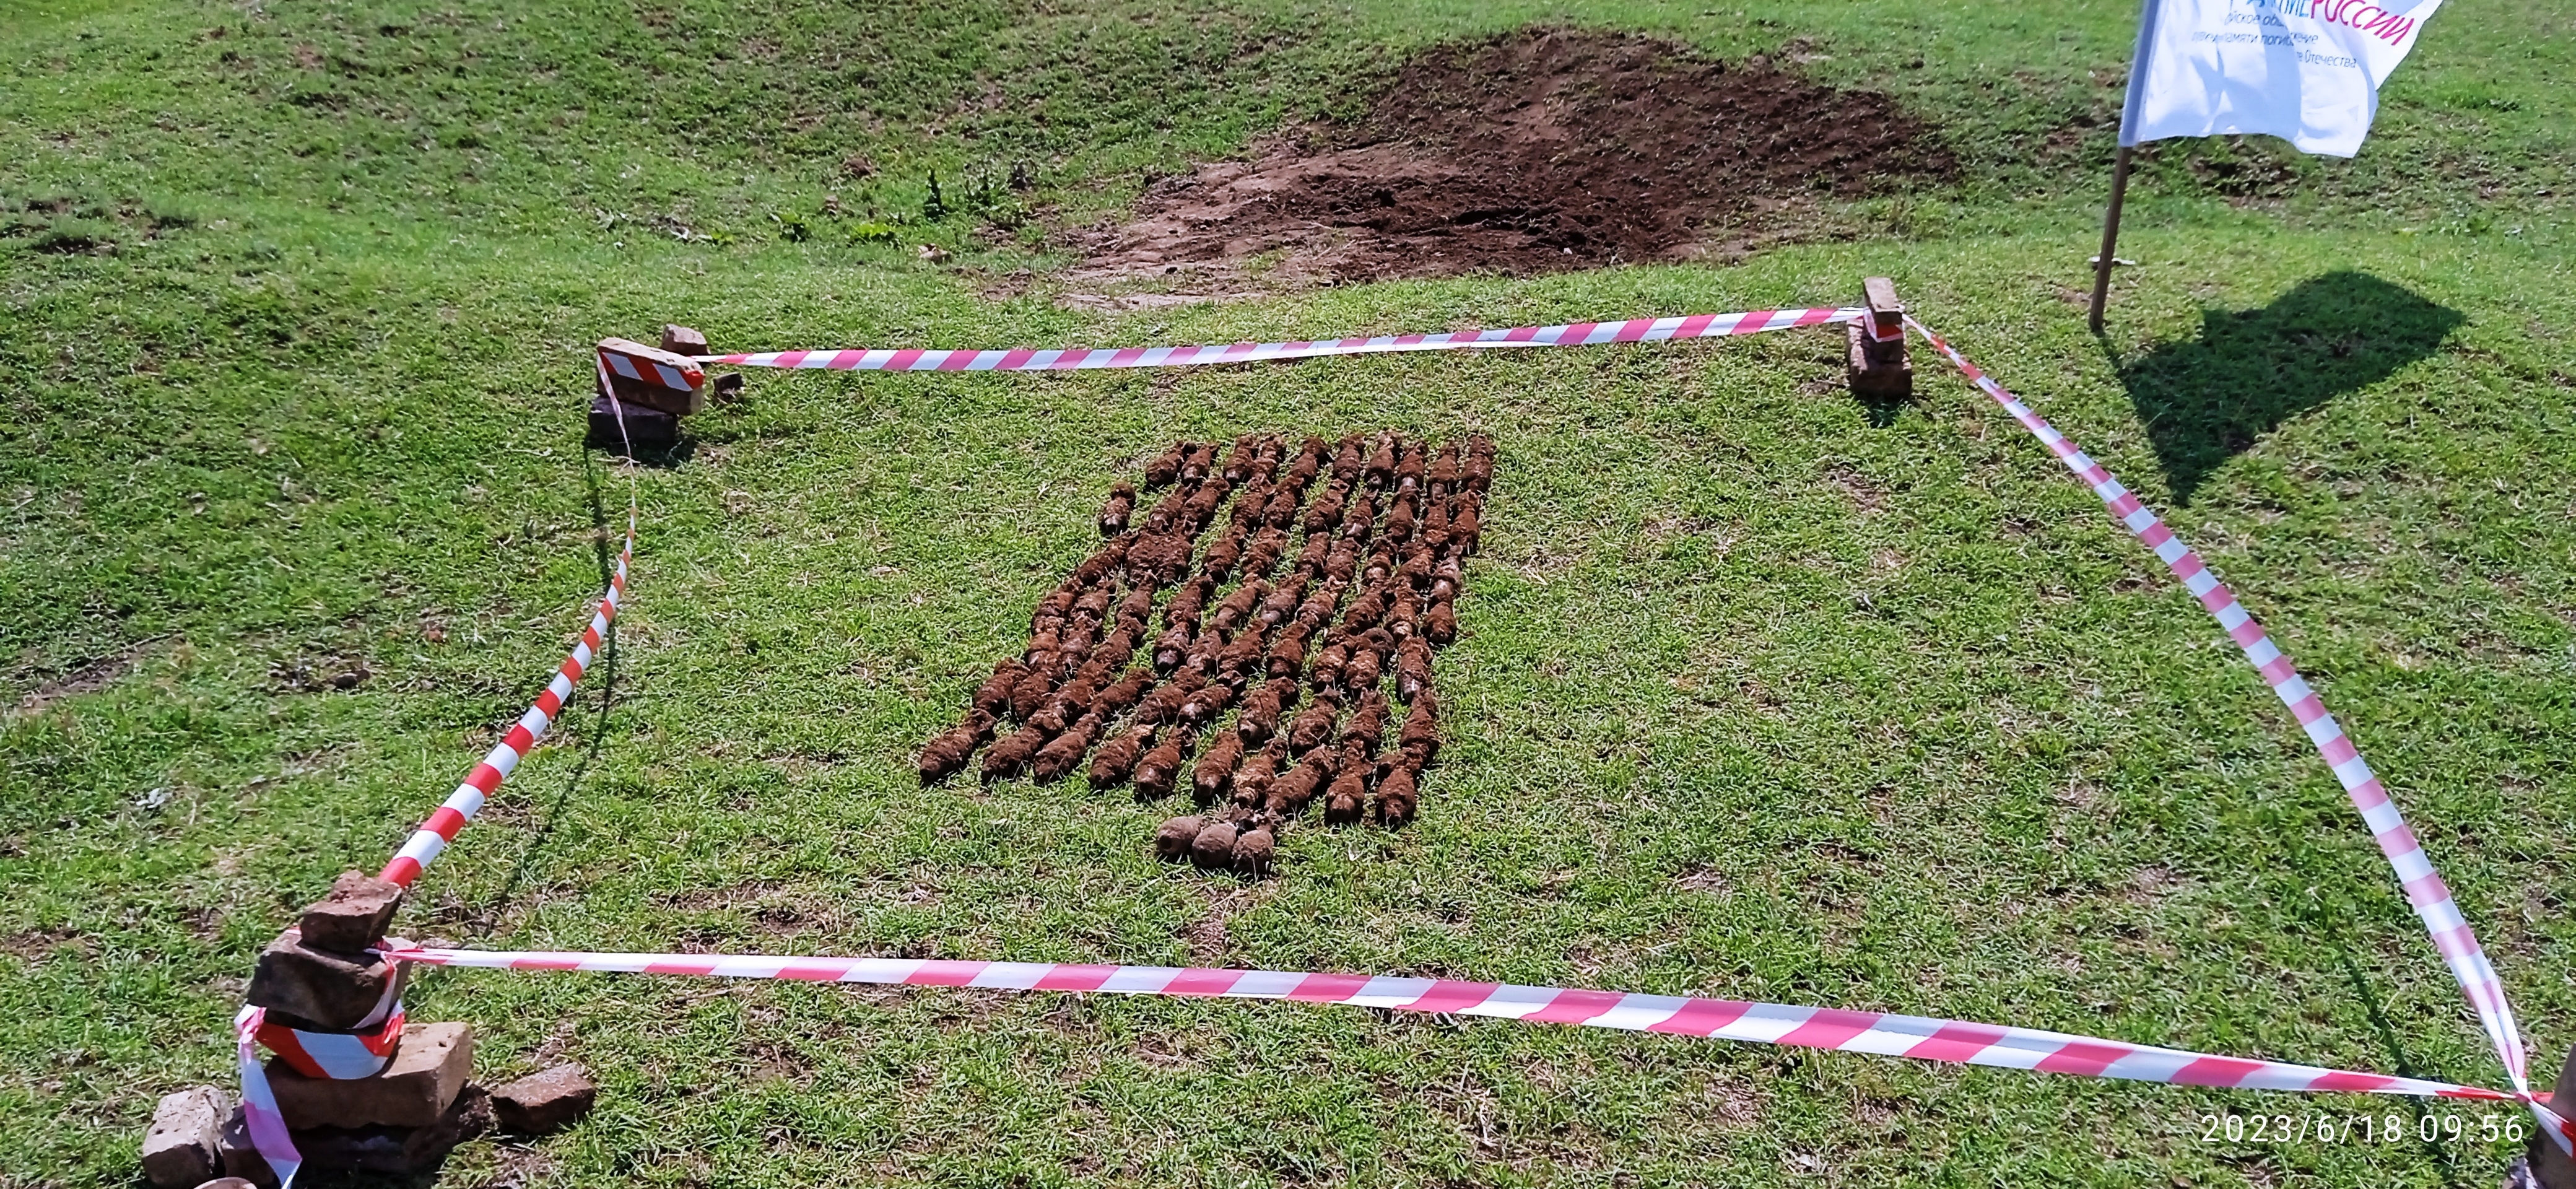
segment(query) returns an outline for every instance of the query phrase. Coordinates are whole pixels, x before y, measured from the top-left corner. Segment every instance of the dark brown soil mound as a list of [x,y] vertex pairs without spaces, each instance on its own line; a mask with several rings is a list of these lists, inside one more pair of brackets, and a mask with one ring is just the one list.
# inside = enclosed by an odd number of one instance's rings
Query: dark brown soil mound
[[1360,121],[1283,140],[1252,162],[1211,164],[1148,191],[1136,222],[1099,237],[1088,274],[1141,276],[1277,253],[1269,269],[1325,281],[1486,272],[1527,273],[1695,255],[1707,244],[1756,236],[1798,219],[1813,194],[1852,196],[1904,181],[1947,179],[1956,167],[1925,126],[1880,93],[1833,90],[1755,59],[1739,64],[1712,63],[1671,42],[1603,32],[1541,28],[1425,53],[1405,66]]

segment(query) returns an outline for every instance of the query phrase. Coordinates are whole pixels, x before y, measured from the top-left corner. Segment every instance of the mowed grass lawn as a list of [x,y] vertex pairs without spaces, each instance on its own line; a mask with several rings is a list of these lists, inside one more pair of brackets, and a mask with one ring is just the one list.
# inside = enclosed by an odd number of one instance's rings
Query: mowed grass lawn
[[[585,616],[631,480],[643,507],[636,577],[613,665],[419,886],[398,931],[477,947],[728,951],[1216,965],[1450,976],[1892,1010],[2497,1085],[2503,1074],[2325,765],[2195,603],[2022,431],[1918,349],[1918,402],[1872,408],[1840,389],[1839,336],[1077,376],[752,376],[745,401],[699,419],[676,466],[627,470],[581,449],[590,339],[689,321],[723,347],[1204,342],[1842,303],[1873,273],[2165,513],[2272,629],[2392,788],[2498,964],[2546,1075],[2571,1044],[2576,712],[2576,278],[2570,278],[2576,3],[2453,0],[2431,24],[2358,161],[2304,161],[2261,143],[2161,145],[2138,185],[2110,337],[2085,335],[2080,304],[2135,5],[1970,6],[1891,0],[1776,6],[902,4],[108,0],[14,5],[0,29],[0,1050],[0,1186],[126,1186],[156,1096],[233,1076],[227,1026],[258,948],[343,868],[374,869],[526,703]],[[2493,1184],[2511,1143],[2207,1142],[2215,1113],[2417,1114],[2413,1102],[2179,1089],[1585,1030],[1290,1006],[428,970],[409,999],[414,1019],[472,1021],[487,1082],[574,1056],[605,1083],[599,1111],[559,1137],[460,1150],[441,1185]],[[1495,435],[1502,465],[1441,682],[1451,738],[1409,831],[1292,829],[1278,877],[1252,885],[1158,866],[1144,844],[1164,809],[1066,784],[917,787],[910,761],[1084,548],[1105,487],[1175,436],[1380,428]],[[1059,304],[1062,231],[1120,208],[1148,178],[1352,104],[1409,49],[1537,21],[1641,30],[1897,93],[1962,157],[1958,184],[1827,207],[1815,235],[1734,264],[1383,284],[1111,316]],[[931,168],[951,210],[923,219]]]

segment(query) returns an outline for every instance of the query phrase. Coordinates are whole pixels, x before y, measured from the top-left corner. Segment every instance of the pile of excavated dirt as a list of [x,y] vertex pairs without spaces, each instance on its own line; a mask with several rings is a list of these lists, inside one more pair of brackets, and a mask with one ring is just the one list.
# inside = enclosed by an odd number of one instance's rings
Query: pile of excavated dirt
[[1081,278],[1100,280],[1203,271],[1328,282],[1486,272],[1518,274],[1687,257],[1776,234],[1812,210],[1814,195],[1852,196],[1907,182],[1947,179],[1957,167],[1926,126],[1881,93],[1834,90],[1754,59],[1740,65],[1708,61],[1673,43],[1626,35],[1543,27],[1427,52],[1405,65],[1360,120],[1284,138],[1249,162],[1210,164],[1150,188],[1133,223],[1095,234]]

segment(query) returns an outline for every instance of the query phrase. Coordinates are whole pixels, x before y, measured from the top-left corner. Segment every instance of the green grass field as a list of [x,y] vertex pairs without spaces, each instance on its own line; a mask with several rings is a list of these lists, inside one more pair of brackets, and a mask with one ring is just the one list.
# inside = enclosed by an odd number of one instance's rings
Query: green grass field
[[[2085,334],[2081,307],[2135,5],[1854,0],[1747,9],[1676,5],[998,3],[21,0],[0,25],[0,1175],[2,1186],[138,1185],[135,1147],[159,1093],[232,1078],[228,1024],[257,949],[344,867],[375,868],[532,697],[595,598],[630,474],[581,448],[590,340],[688,321],[722,347],[1217,342],[1847,302],[1885,273],[1924,316],[2169,516],[2301,665],[2405,807],[2512,991],[2545,1076],[2576,1039],[2576,794],[2575,142],[2576,2],[2452,0],[2387,93],[2376,138],[2354,162],[2302,159],[2269,142],[2159,145],[2137,182],[2110,336]],[[1904,1011],[2499,1086],[2504,1076],[2328,769],[2195,603],[2020,429],[1918,350],[1918,402],[1873,409],[1840,389],[1839,337],[1813,332],[1714,343],[1049,377],[756,375],[675,466],[637,470],[643,535],[615,663],[419,887],[397,930],[478,947],[733,951],[1221,965],[1446,975]],[[2488,1116],[2474,1105],[2181,1089],[1570,1029],[1293,1007],[430,970],[409,999],[414,1019],[474,1022],[486,1081],[574,1055],[606,1086],[596,1115],[553,1139],[461,1149],[439,1185],[2489,1185],[2516,1148],[2507,1142],[2205,1143],[2219,1112]],[[1410,831],[1292,830],[1279,877],[1253,885],[1160,867],[1142,843],[1165,809],[1065,785],[918,788],[910,761],[1085,546],[1105,486],[1175,435],[1384,427],[1495,434],[1504,454],[1456,645],[1439,661],[1452,738]],[[1121,209],[1151,176],[1233,153],[1282,122],[1344,114],[1411,49],[1538,21],[1656,32],[1728,57],[1796,48],[1830,82],[1889,90],[1938,127],[1965,167],[1957,184],[1841,205],[1827,234],[1734,264],[1393,283],[1113,316],[1061,306],[1061,231]],[[923,218],[933,168],[952,210]]]

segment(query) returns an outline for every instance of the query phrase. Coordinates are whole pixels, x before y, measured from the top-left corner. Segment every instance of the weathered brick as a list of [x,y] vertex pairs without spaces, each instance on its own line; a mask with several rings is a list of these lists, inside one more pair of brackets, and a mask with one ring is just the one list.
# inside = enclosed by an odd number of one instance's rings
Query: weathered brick
[[251,1004],[284,1012],[325,1031],[355,1029],[367,1018],[390,987],[398,994],[404,975],[403,965],[380,957],[356,957],[337,954],[303,945],[298,930],[287,930],[263,952],[244,998]]
[[584,1116],[595,1105],[597,1086],[580,1065],[565,1063],[492,1089],[491,1096],[496,1119],[504,1129],[521,1134],[544,1134],[566,1126]]
[[[698,388],[684,391],[667,387],[659,383],[623,377],[612,368],[606,370],[606,378],[620,400],[632,404],[640,404],[680,416],[692,415],[703,410],[708,396],[703,380]],[[659,363],[676,369],[695,368],[697,364],[674,353],[628,340],[611,338],[601,340],[598,346],[601,350],[630,357],[640,364]]]
[[404,891],[401,886],[351,870],[337,878],[328,897],[305,908],[299,927],[304,945],[343,954],[359,954],[380,943],[395,911],[400,907]]
[[373,1126],[420,1127],[436,1123],[448,1110],[470,1079],[473,1047],[470,1026],[460,1023],[407,1024],[385,1068],[373,1077],[349,1080],[317,1079],[298,1072],[278,1058],[269,1061],[267,1074],[281,1114],[292,1130],[321,1127],[358,1128]]
[[479,1087],[468,1087],[435,1123],[420,1127],[317,1128],[290,1132],[307,1169],[327,1171],[348,1170],[402,1175],[435,1172],[456,1146],[491,1129],[493,1116],[488,1097]]
[[278,1181],[272,1169],[258,1153],[248,1137],[246,1119],[240,1106],[235,1105],[226,1116],[218,1140],[221,1171],[226,1177],[241,1179],[265,1188],[277,1185]]
[[662,329],[659,346],[661,350],[683,356],[701,356],[710,354],[705,336],[698,329],[667,323]]
[[[590,409],[586,442],[593,447],[622,453],[630,448],[639,453],[665,451],[676,445],[678,440],[678,420],[673,414],[635,403],[626,403],[620,408],[612,405],[608,396],[603,393],[595,396]],[[621,411],[624,423],[622,433],[619,423]]]
[[1849,346],[1847,375],[1851,391],[1858,396],[1904,400],[1912,395],[1912,367],[1900,348],[1893,360],[1883,361],[1872,357],[1873,347],[1860,325],[1856,322],[1847,325]]
[[191,1189],[221,1172],[219,1145],[220,1128],[228,1103],[226,1094],[213,1087],[194,1087],[162,1096],[142,1145],[142,1163],[146,1179],[159,1189]]

